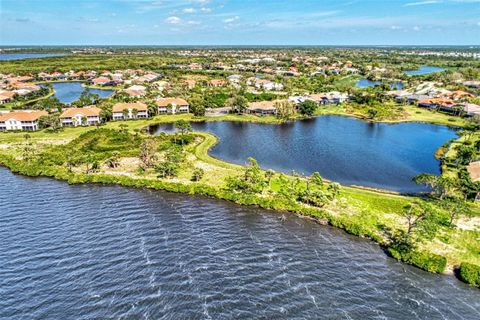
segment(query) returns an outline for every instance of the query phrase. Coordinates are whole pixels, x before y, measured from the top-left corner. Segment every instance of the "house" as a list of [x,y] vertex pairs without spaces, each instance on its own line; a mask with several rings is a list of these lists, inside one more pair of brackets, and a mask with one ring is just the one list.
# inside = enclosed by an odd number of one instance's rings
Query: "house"
[[468,92],[460,90],[457,90],[445,95],[444,96],[453,100],[460,100],[471,97],[474,97],[474,95]]
[[268,91],[275,90],[283,90],[284,86],[281,84],[272,82],[272,81],[264,79],[253,77],[248,79],[247,80],[247,85],[255,86],[258,89],[263,89]]
[[249,103],[247,109],[247,113],[255,114],[260,115],[273,115],[277,113],[277,109],[275,106],[276,101],[262,101],[258,102],[253,102]]
[[186,79],[184,82],[190,90],[191,89],[194,88],[196,85],[196,81],[192,79]]
[[14,99],[16,93],[11,91],[3,91],[5,92],[0,92],[0,104],[3,104],[8,102]]
[[158,109],[158,114],[173,113],[171,114],[180,113],[188,113],[189,111],[189,106],[188,102],[181,98],[161,98],[156,100],[156,102]]
[[470,80],[472,81],[467,81],[463,82],[463,86],[464,85],[468,87],[475,88],[480,88],[480,81]]
[[465,103],[463,104],[462,104],[464,108],[464,112],[469,116],[473,117],[474,116],[480,116],[480,106],[475,104],[469,103]]
[[433,109],[441,109],[451,111],[452,109],[456,104],[453,100],[445,98],[426,98],[428,99],[423,99],[418,101],[417,104],[420,108],[421,107]]
[[321,105],[326,105],[339,104],[344,102],[348,100],[349,98],[348,94],[343,93],[335,91],[332,91],[332,92],[316,94],[312,94],[307,97],[308,100],[311,100]]
[[14,130],[35,131],[39,129],[38,121],[40,117],[48,115],[48,112],[44,111],[22,110],[24,111],[16,111],[0,114],[0,131],[9,130]]
[[213,79],[208,82],[208,86],[213,87],[222,87],[228,84],[227,83],[225,80],[221,79]]
[[234,74],[227,77],[227,78],[229,82],[235,84],[239,84],[242,76],[237,74]]
[[112,108],[112,116],[113,120],[137,119],[138,118],[148,118],[148,108],[146,104],[142,103],[116,103]]
[[95,125],[101,123],[100,116],[101,109],[94,106],[88,106],[90,107],[76,108],[69,108],[64,110],[60,117],[60,121],[62,126],[68,126],[91,125]]
[[95,78],[91,80],[91,83],[94,85],[101,85],[103,86],[113,84],[113,80],[105,76],[102,76]]
[[137,85],[133,85],[123,91],[125,92],[132,97],[141,97],[146,95],[146,88],[145,86]]

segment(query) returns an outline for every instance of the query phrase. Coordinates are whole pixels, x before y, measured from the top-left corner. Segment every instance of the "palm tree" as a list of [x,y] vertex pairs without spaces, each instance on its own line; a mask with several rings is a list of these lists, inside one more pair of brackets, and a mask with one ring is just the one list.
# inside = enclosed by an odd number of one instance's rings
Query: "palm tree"
[[129,114],[129,110],[127,109],[123,109],[122,112],[123,115],[123,119],[128,119]]
[[135,119],[137,118],[138,114],[138,109],[134,108],[132,110],[132,118]]

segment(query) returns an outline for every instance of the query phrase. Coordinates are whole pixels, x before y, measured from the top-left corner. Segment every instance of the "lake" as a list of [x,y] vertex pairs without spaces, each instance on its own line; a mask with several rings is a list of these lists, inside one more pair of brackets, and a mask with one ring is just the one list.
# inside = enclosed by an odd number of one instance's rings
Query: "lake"
[[[82,86],[82,82],[57,82],[52,84],[55,91],[55,95],[61,102],[65,104],[69,104],[75,101],[79,98],[81,94],[86,88]],[[109,90],[97,89],[89,88],[90,93],[97,94],[102,98],[106,98],[115,92],[113,90]]]
[[41,58],[50,57],[65,56],[65,54],[48,54],[28,53],[0,53],[0,61],[5,60],[17,60],[24,59]]
[[429,74],[433,73],[440,72],[444,71],[446,69],[442,68],[433,66],[420,66],[419,69],[415,70],[409,70],[405,71],[406,74],[411,75],[422,75]]
[[[372,87],[383,84],[382,83],[382,81],[373,81],[366,78],[360,78],[356,83],[356,87],[363,88]],[[390,88],[393,90],[401,90],[404,88],[404,84],[400,81],[393,81],[395,82],[390,82]]]
[[[455,131],[445,126],[422,123],[405,123],[393,124],[365,122],[354,118],[338,116],[321,116],[309,120],[295,121],[280,125],[237,122],[216,122],[192,123],[194,130],[211,132],[220,138],[220,142],[209,152],[212,156],[238,164],[245,164],[247,157],[256,158],[262,167],[285,172],[294,171],[309,174],[318,171],[325,178],[349,185],[359,185],[405,192],[426,191],[425,187],[417,185],[410,180],[420,173],[440,174],[439,163],[434,157],[434,153],[442,144],[456,136]],[[173,131],[172,124],[164,124],[150,127],[150,131],[153,135],[163,131]]]
[[396,261],[386,256],[378,246],[367,240],[348,235],[340,230],[287,214],[284,222],[279,213],[248,207],[239,206],[223,201],[187,195],[112,186],[88,185],[73,185],[46,178],[31,178],[15,175],[0,167],[0,203],[2,210],[0,217],[0,319],[307,319],[480,319],[480,290],[467,286],[453,277],[428,273]]

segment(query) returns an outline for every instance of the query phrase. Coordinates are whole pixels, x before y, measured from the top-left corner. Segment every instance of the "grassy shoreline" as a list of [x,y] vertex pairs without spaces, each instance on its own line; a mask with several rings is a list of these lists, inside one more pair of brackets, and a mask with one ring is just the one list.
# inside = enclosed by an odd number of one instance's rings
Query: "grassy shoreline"
[[[384,226],[391,228],[399,228],[399,213],[404,205],[418,197],[407,196],[386,190],[379,190],[365,187],[341,186],[340,196],[342,200],[323,208],[312,207],[278,200],[274,197],[236,194],[225,190],[219,181],[228,176],[241,173],[245,166],[232,164],[213,157],[207,152],[219,141],[214,135],[202,132],[195,132],[198,141],[187,150],[193,164],[210,169],[201,183],[194,183],[189,180],[191,167],[176,180],[160,179],[153,175],[137,175],[135,171],[117,172],[106,172],[87,174],[79,172],[68,172],[65,167],[45,166],[36,167],[18,158],[19,150],[24,140],[24,133],[0,133],[0,164],[8,168],[13,172],[30,176],[45,176],[73,183],[91,183],[114,184],[132,187],[142,187],[168,191],[202,195],[230,201],[242,205],[254,205],[267,209],[290,212],[319,221],[325,221],[352,234],[371,239],[385,248],[389,243],[382,230]],[[469,252],[460,254],[458,250],[463,250],[462,244],[480,236],[479,230],[446,230],[442,232],[457,240],[455,243],[427,243],[421,249],[434,254],[439,254],[446,257],[448,262],[446,273],[453,273],[453,269],[463,262],[479,264],[480,258]],[[140,131],[149,125],[174,122],[178,120],[199,121],[244,121],[275,124],[282,123],[275,117],[260,117],[249,115],[227,115],[216,117],[194,117],[189,114],[158,116],[151,119],[126,121],[110,122],[101,128],[119,130],[121,125],[128,125],[128,129],[131,133]],[[65,145],[82,134],[95,129],[91,127],[67,128],[59,133],[50,133],[43,131],[30,133],[30,138],[40,149],[50,145]],[[480,250],[474,246],[470,250]]]

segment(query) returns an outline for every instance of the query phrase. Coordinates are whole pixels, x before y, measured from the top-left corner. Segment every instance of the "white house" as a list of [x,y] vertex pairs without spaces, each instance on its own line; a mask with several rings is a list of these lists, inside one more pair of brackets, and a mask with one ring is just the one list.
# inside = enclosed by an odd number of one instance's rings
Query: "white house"
[[60,117],[60,121],[62,126],[70,126],[89,125],[93,125],[101,123],[100,116],[101,109],[93,106],[88,107],[80,108],[69,108],[64,110]]
[[148,118],[148,106],[143,103],[116,103],[112,108],[112,116],[113,120],[122,120],[129,119],[144,118]]
[[26,110],[22,111],[17,111],[0,114],[0,131],[9,130],[15,130],[34,131],[39,129],[38,123],[39,117],[48,115],[48,112],[44,111],[37,111]]
[[188,102],[183,99],[179,98],[161,98],[157,100],[156,99],[156,103],[158,108],[158,112],[159,114],[170,113],[174,114],[177,113],[188,113],[189,111],[189,106]]

